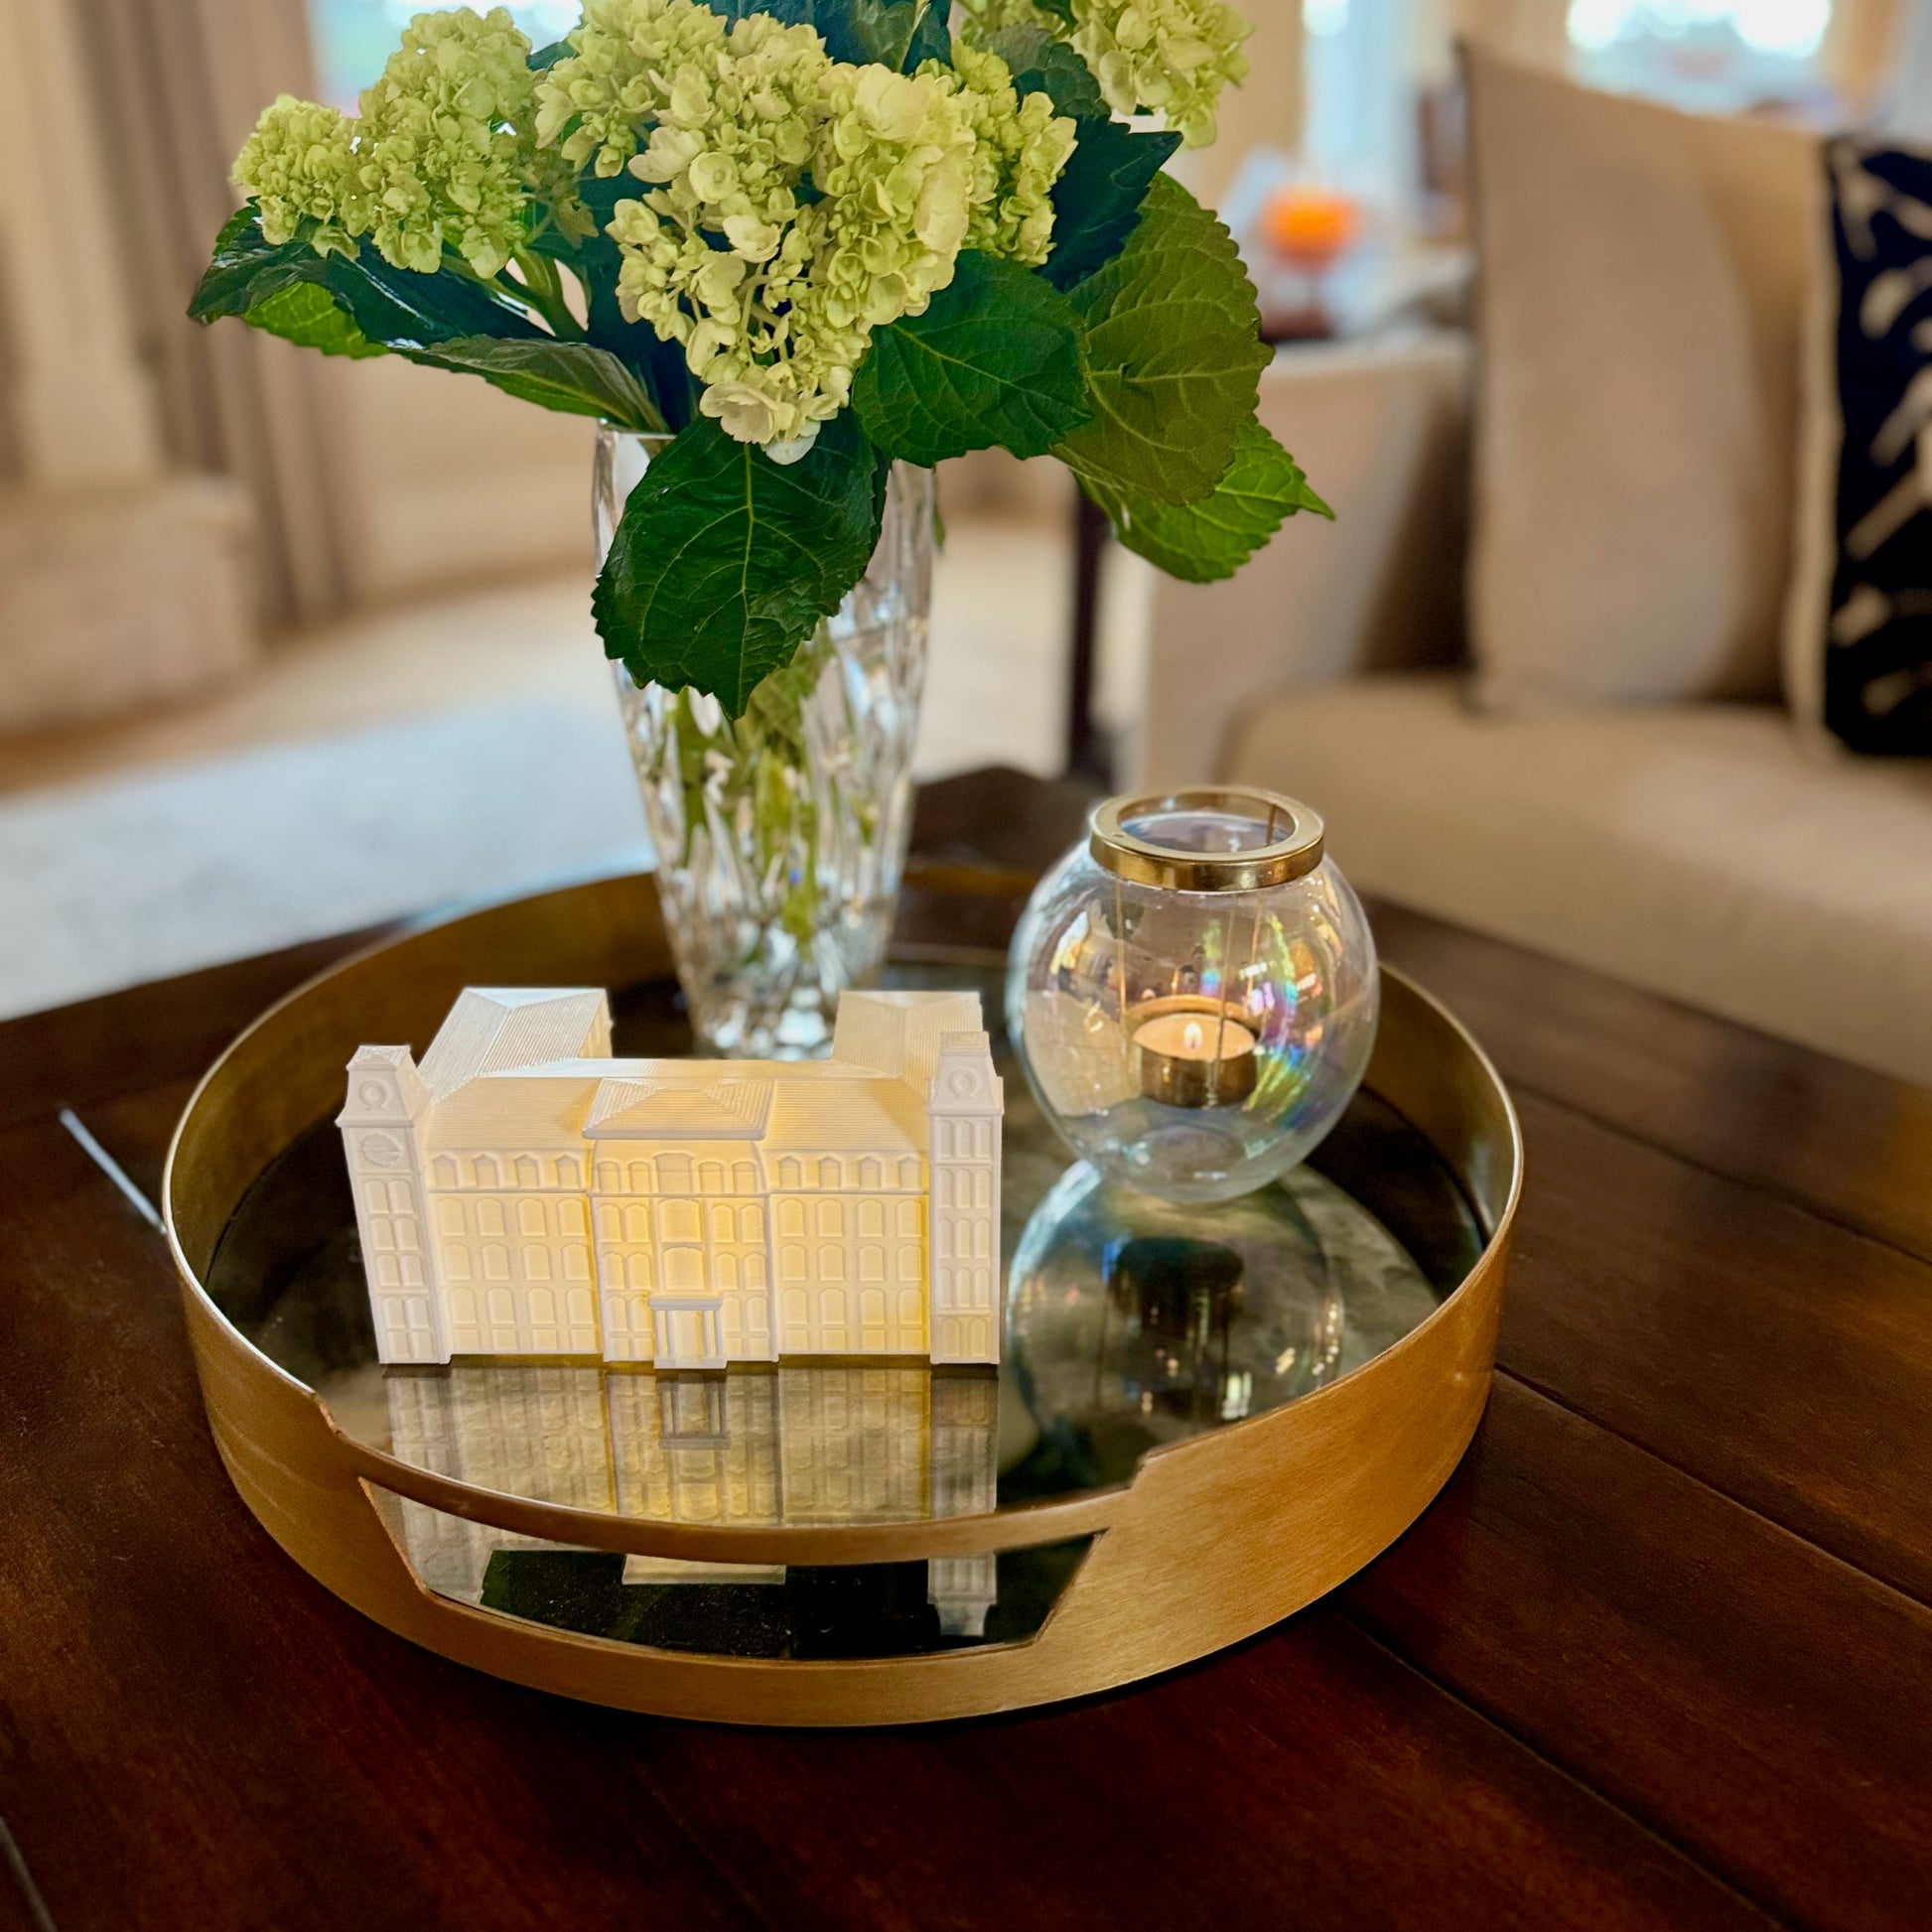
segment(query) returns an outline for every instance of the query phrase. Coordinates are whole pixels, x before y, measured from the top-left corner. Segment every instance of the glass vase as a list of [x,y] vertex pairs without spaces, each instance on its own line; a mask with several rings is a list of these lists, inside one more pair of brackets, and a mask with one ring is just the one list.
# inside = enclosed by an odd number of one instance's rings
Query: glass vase
[[[663,916],[699,1052],[748,1057],[811,1057],[828,1051],[838,997],[846,987],[873,983],[884,961],[904,864],[911,817],[911,767],[927,651],[934,523],[932,472],[899,464],[891,476],[880,540],[866,574],[784,669],[764,679],[737,721],[707,695],[636,684],[621,663],[612,665],[652,842]],[[592,509],[600,569],[629,493],[667,439],[599,427]]]

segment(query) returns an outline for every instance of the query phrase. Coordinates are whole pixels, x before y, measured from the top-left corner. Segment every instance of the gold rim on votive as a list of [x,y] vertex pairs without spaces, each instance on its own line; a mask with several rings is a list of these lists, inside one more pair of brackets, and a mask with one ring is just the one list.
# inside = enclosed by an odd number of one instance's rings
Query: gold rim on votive
[[[1165,890],[1193,893],[1246,893],[1283,885],[1311,873],[1322,862],[1324,834],[1323,821],[1310,806],[1289,796],[1253,786],[1196,786],[1173,791],[1129,795],[1106,800],[1092,815],[1089,845],[1091,856],[1106,871],[1124,880]],[[1218,812],[1263,823],[1270,834],[1267,844],[1236,852],[1202,852],[1157,843],[1127,831],[1127,822],[1158,812]]]

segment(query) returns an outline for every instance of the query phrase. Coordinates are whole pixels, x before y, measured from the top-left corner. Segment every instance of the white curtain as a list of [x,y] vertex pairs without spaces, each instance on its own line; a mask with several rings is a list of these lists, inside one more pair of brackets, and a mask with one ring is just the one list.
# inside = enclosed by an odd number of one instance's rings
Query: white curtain
[[341,613],[349,597],[348,559],[355,517],[340,384],[343,366],[228,320],[207,328],[188,321],[185,310],[218,229],[238,201],[227,179],[232,160],[263,105],[281,91],[314,96],[313,62],[304,0],[72,0],[116,164],[114,181],[137,342],[152,371],[167,458],[178,468],[234,476],[254,501],[264,619],[276,626],[312,621]]
[[0,231],[0,477],[39,487],[67,488],[137,483],[158,474],[161,454],[152,393],[127,317],[129,278],[114,238],[112,212],[118,185],[111,146],[98,136],[79,27],[67,0],[0,0],[0,171],[8,185]]

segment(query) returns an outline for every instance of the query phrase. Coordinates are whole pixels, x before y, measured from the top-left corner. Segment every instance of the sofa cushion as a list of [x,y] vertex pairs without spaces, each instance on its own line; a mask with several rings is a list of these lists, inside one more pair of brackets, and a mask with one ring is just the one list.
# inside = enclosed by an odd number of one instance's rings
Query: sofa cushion
[[1782,607],[1789,579],[1801,325],[1813,260],[1807,232],[1820,146],[1814,137],[1769,124],[1702,118],[1591,91],[1474,51],[1467,56],[1478,280],[1478,389],[1470,620],[1478,698],[1486,709],[1514,712],[1619,702],[1776,695]]
[[1817,219],[1818,287],[1809,317],[1795,568],[1784,638],[1787,705],[1802,725],[1825,728],[1857,752],[1932,758],[1932,156],[1843,140],[1828,148],[1831,193]]
[[1513,719],[1475,717],[1460,702],[1454,677],[1425,673],[1301,688],[1257,709],[1235,749],[1229,775],[1302,796],[1327,818],[1330,850],[1357,888],[1609,973],[1662,994],[1884,1071],[1932,1083],[1932,768],[1915,760],[1819,760],[1809,756],[1777,707],[1717,704]]
[[0,491],[0,736],[78,725],[181,700],[234,677],[259,654],[248,498],[232,479],[172,476],[155,481],[57,490],[21,487]]
[[1337,518],[1293,517],[1232,579],[1199,586],[1169,577],[1118,546],[1110,551],[1104,597],[1102,664],[1109,673],[1147,663],[1145,686],[1134,700],[1126,762],[1137,784],[1190,783],[1217,769],[1248,707],[1292,682],[1453,664],[1461,661],[1469,342],[1452,331],[1394,331],[1371,340],[1301,345],[1280,354],[1261,375],[1258,418],[1298,458]]

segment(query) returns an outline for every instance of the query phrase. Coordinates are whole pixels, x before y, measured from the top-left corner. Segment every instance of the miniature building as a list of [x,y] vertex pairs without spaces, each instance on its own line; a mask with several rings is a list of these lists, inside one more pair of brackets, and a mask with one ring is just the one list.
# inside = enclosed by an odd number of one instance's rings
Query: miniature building
[[582,1356],[688,1369],[814,1355],[921,1355],[940,1363],[997,1362],[1001,1341],[998,1236],[1002,1089],[973,993],[846,993],[828,1061],[614,1060],[606,996],[584,989],[468,989],[457,1002],[418,1068],[407,1047],[363,1046],[351,1061],[343,1130],[380,1356],[385,1363],[444,1363],[454,1355]]

